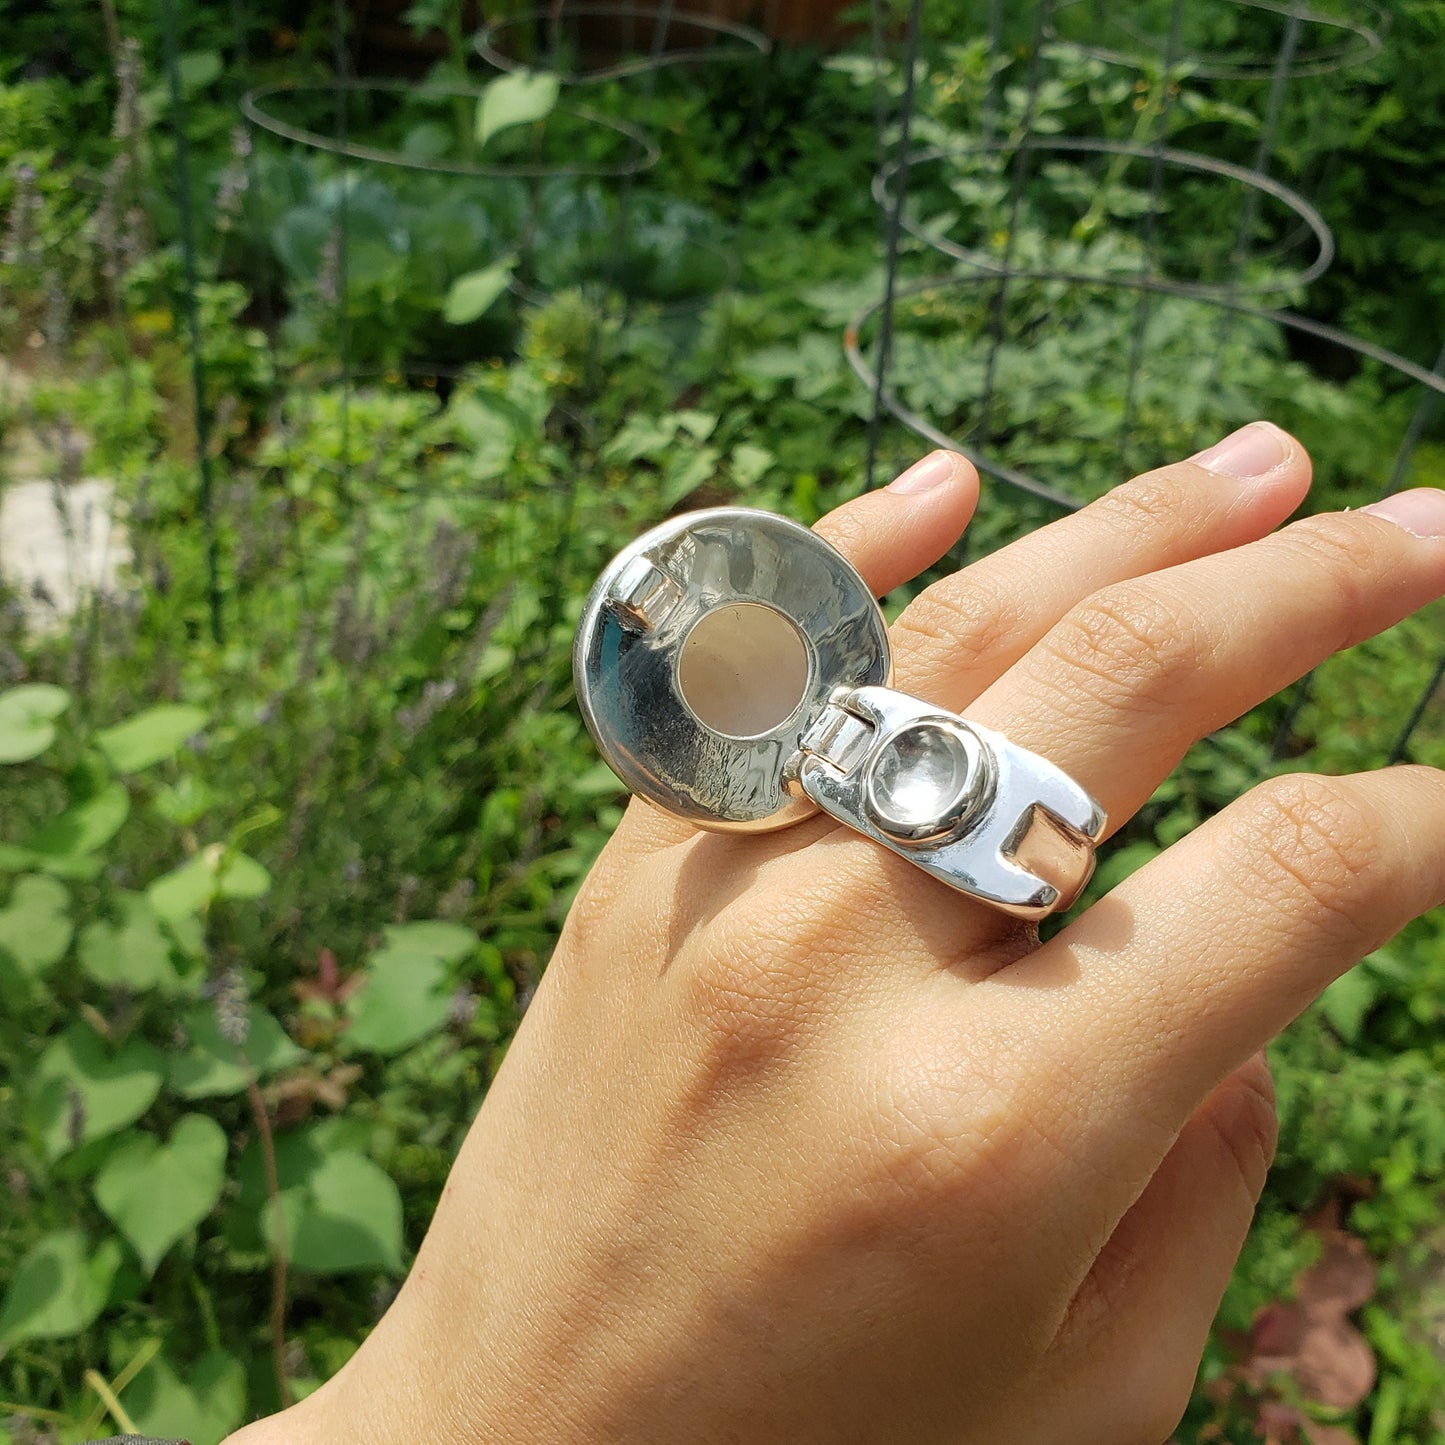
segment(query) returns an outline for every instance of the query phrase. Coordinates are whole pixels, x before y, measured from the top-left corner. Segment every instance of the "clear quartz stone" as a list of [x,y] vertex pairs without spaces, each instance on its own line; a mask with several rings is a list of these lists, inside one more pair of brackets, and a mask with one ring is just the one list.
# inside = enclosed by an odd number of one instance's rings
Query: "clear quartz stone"
[[886,742],[872,765],[868,793],[875,819],[885,831],[911,834],[944,831],[958,819],[970,796],[970,752],[954,731],[926,722],[905,727]]

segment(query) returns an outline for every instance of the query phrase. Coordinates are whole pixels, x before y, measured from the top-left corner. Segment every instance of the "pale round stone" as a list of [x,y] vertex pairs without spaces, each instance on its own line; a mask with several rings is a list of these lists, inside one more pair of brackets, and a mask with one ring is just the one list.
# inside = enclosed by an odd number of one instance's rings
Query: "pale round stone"
[[810,678],[807,647],[795,623],[774,608],[750,601],[726,604],[704,614],[691,629],[681,647],[678,664],[678,686],[687,705],[703,725],[729,738],[743,739],[764,736],[788,721],[803,699]]
[[871,765],[867,798],[876,822],[884,831],[905,836],[918,836],[945,831],[956,823],[970,802],[973,789],[973,761],[968,748],[956,731],[936,723],[919,722],[902,729],[886,742]]

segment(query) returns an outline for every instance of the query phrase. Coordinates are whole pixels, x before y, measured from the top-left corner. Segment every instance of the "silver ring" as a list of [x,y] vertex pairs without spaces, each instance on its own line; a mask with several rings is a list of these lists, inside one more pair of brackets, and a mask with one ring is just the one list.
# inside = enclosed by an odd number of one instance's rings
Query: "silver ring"
[[587,600],[574,647],[574,672],[581,711],[601,754],[632,792],[670,813],[712,830],[757,831],[789,826],[821,809],[949,886],[1021,918],[1037,919],[1073,904],[1090,878],[1107,819],[1101,806],[1062,770],[990,729],[888,686],[892,664],[886,622],[866,583],[846,559],[816,533],[779,515],[744,508],[718,508],[674,517],[635,540],[606,566]]

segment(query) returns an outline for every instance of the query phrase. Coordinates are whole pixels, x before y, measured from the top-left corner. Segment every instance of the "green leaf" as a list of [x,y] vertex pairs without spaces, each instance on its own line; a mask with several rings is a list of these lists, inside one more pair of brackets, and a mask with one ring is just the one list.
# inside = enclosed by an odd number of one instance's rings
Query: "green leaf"
[[170,1248],[206,1217],[218,1201],[224,1183],[227,1142],[223,1129],[213,1120],[197,1113],[181,1117],[164,1146],[149,1134],[139,1134],[121,1145],[109,1158],[93,1184],[96,1200],[151,1274]]
[[70,696],[64,689],[48,684],[27,684],[0,693],[0,764],[26,761],[38,756],[51,746],[56,736],[53,720],[62,714],[70,705]]
[[0,1312],[0,1344],[7,1345],[28,1339],[63,1338],[77,1334],[96,1320],[105,1303],[122,1254],[116,1241],[106,1239],[92,1255],[85,1235],[79,1230],[63,1230],[45,1236],[23,1258],[13,1272]]
[[679,450],[667,468],[659,498],[660,505],[668,510],[714,476],[721,454],[713,447],[701,447],[691,456],[684,450]]
[[1352,1044],[1359,1038],[1366,1017],[1376,1001],[1379,993],[1377,982],[1366,967],[1359,966],[1335,979],[1321,994],[1320,1005],[1328,1022],[1345,1043]]
[[50,1043],[31,1074],[26,1115],[29,1123],[41,1136],[47,1154],[55,1159],[76,1145],[113,1133],[138,1119],[155,1099],[163,1079],[163,1057],[159,1050],[136,1038],[114,1051],[88,1026],[76,1022]]
[[403,139],[401,149],[403,155],[413,160],[434,161],[447,155],[453,146],[454,132],[438,122],[424,121],[409,129]]
[[115,923],[103,920],[93,922],[82,929],[77,950],[81,967],[95,982],[108,987],[124,987],[137,993],[154,987],[173,992],[184,986],[172,962],[170,943],[145,895],[122,893],[117,898],[120,920]]
[[35,875],[28,875],[17,879],[5,910],[0,910],[0,948],[31,978],[38,977],[63,957],[70,942],[73,926],[68,916],[69,894],[63,885],[52,879]]
[[352,999],[351,1020],[345,1036],[351,1047],[378,1053],[393,1055],[443,1027],[450,1007],[450,996],[446,987],[448,967],[444,960],[432,954],[391,945],[372,954],[367,963],[365,980]]
[[499,77],[486,86],[479,100],[476,115],[476,140],[483,146],[495,135],[506,129],[545,118],[555,107],[559,94],[559,82],[555,75],[520,70]]
[[[479,947],[480,939],[475,931],[463,925],[443,920],[420,920],[408,923],[385,925],[382,931],[387,947],[426,954],[449,963],[458,962]],[[617,786],[614,774],[614,792]]]
[[183,91],[187,96],[212,84],[222,74],[222,62],[220,54],[214,50],[186,52],[180,56],[177,67],[178,77]]
[[95,852],[111,840],[126,820],[130,807],[129,794],[120,783],[110,783],[92,796],[76,803],[38,831],[25,846],[37,858],[69,860]]
[[250,900],[263,896],[270,888],[271,878],[262,865],[244,853],[221,844],[211,844],[175,870],[152,883],[147,891],[152,906],[159,917],[169,922],[204,912],[217,900]]
[[476,320],[486,312],[505,291],[516,264],[516,256],[508,256],[488,267],[465,274],[454,281],[448,291],[443,308],[444,319],[450,324],[464,325]]
[[186,1439],[193,1445],[218,1445],[244,1420],[246,1383],[243,1362],[224,1351],[213,1350],[179,1370],[164,1357],[155,1358],[124,1391],[122,1402],[137,1428],[149,1436]]
[[98,733],[94,741],[115,769],[123,774],[139,771],[173,756],[188,739],[200,731],[207,722],[207,715],[198,708],[182,705],[163,705],[148,709],[121,723]]
[[306,1057],[271,1014],[255,1004],[247,1008],[247,1034],[239,1050],[222,1036],[213,1007],[198,1007],[187,1014],[182,1023],[189,1041],[187,1049],[173,1057],[169,1071],[169,1088],[185,1099],[235,1094],[245,1089],[249,1073],[240,1060],[243,1056],[258,1079],[295,1064]]
[[746,442],[736,447],[731,454],[731,462],[734,481],[740,486],[747,487],[754,485],[774,466],[776,458],[770,450]]
[[686,432],[699,442],[705,442],[716,428],[719,418],[716,414],[694,409],[684,409],[673,413],[673,418],[680,429]]
[[278,1210],[285,1257],[296,1268],[322,1274],[380,1270],[398,1274],[402,1267],[402,1209],[399,1191],[390,1177],[368,1158],[356,1152],[338,1149],[328,1153],[300,1187],[286,1190],[264,1210],[263,1233],[274,1251],[278,1246]]

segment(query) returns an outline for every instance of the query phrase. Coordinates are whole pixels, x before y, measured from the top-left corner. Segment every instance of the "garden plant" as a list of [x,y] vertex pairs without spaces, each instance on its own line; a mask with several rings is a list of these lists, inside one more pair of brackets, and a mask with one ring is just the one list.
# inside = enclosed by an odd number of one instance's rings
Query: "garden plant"
[[[387,69],[360,8],[68,0],[44,8],[0,3],[0,498],[47,497],[74,587],[61,596],[1,534],[0,642],[0,1445],[65,1445],[126,1428],[209,1444],[334,1375],[395,1294],[468,1125],[547,961],[573,891],[620,816],[624,796],[593,750],[571,698],[570,638],[590,581],[612,550],[673,510],[738,500],[810,521],[864,485],[871,445],[883,470],[926,449],[860,386],[844,357],[844,329],[882,294],[885,255],[872,183],[901,96],[913,85],[912,142],[943,157],[911,174],[889,373],[898,400],[952,435],[968,432],[989,370],[988,455],[1081,499],[1263,414],[1298,434],[1317,460],[1312,509],[1358,505],[1380,494],[1411,418],[1421,430],[1403,485],[1445,484],[1445,438],[1395,371],[1195,293],[1140,300],[1131,280],[1162,254],[1175,275],[1217,278],[1235,261],[1241,192],[1207,177],[1173,177],[1155,205],[1147,161],[1041,152],[1020,201],[1010,179],[1022,138],[1087,134],[1134,145],[1164,118],[1171,145],[1250,165],[1262,124],[1261,84],[1176,63],[1132,71],[1032,31],[1033,6],[1005,6],[1005,45],[987,43],[989,5],[927,0],[913,76],[898,59],[906,13],[860,8],[841,48],[783,47],[740,63],[667,67],[571,89],[542,68],[495,72],[470,47],[471,7],[420,0],[408,14],[416,44]],[[1272,1049],[1282,1128],[1279,1156],[1177,1437],[1181,1445],[1445,1445],[1445,916],[1421,919],[1338,982]],[[1334,233],[1336,264],[1309,287],[1290,286],[1309,250],[1289,215],[1262,207],[1242,276],[1294,308],[1431,366],[1442,342],[1445,0],[1398,0],[1380,50],[1348,75],[1295,81],[1269,164],[1308,191]],[[1445,614],[1437,607],[1352,652],[1199,747],[1103,855],[1093,898],[1270,772],[1383,765],[1439,663]],[[976,556],[1051,518],[1047,503],[995,483],[966,542]],[[1198,47],[1269,43],[1278,16],[1222,3],[1200,9]],[[1004,293],[928,244],[929,235],[1008,259],[1022,274]],[[1445,766],[1445,704],[1437,697],[1407,738],[1411,759]],[[65,501],[90,484],[107,506],[83,517]]]

